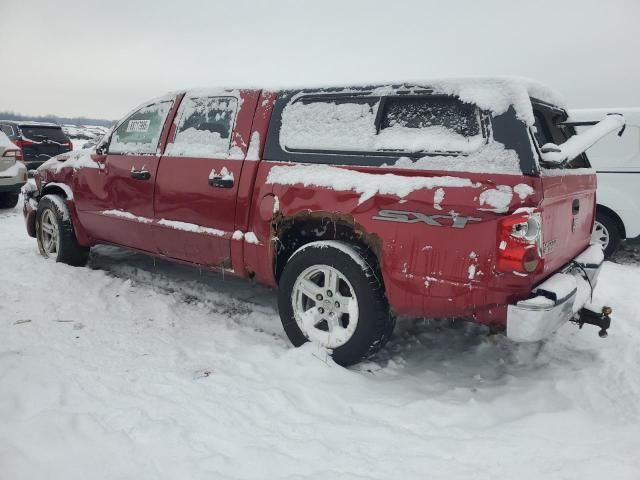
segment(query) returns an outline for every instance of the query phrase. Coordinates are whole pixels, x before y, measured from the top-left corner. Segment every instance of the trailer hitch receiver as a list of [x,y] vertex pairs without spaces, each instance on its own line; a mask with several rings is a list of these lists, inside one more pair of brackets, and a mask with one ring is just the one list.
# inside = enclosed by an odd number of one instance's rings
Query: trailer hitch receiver
[[608,334],[607,330],[610,328],[611,322],[610,316],[612,312],[612,307],[604,306],[598,309],[598,308],[591,305],[585,305],[576,315],[572,320],[572,321],[578,325],[580,329],[586,324],[593,325],[600,328],[598,335],[602,338],[606,338]]

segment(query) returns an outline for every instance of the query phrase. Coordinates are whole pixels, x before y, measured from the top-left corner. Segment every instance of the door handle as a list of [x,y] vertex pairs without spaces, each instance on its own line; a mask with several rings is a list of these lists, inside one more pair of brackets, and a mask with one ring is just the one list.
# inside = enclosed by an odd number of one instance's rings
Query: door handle
[[133,179],[140,180],[148,180],[152,177],[151,176],[150,172],[146,170],[138,170],[132,169],[130,173],[130,177]]
[[234,186],[234,182],[233,178],[229,178],[229,176],[223,176],[219,175],[217,176],[210,176],[208,180],[209,185],[213,187],[220,188],[231,188]]
[[580,209],[580,203],[578,199],[574,199],[572,203],[572,213],[574,216],[578,214]]

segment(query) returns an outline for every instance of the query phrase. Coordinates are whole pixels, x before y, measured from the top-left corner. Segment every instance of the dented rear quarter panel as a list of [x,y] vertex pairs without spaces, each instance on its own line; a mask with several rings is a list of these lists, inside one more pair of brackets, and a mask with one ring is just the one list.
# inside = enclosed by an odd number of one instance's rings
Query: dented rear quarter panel
[[[314,178],[308,178],[309,186],[301,184],[289,185],[267,183],[270,170],[278,166],[296,166],[288,162],[262,161],[257,173],[255,196],[257,204],[276,197],[279,205],[278,219],[310,214],[321,215],[329,219],[350,220],[355,229],[373,241],[373,248],[379,259],[389,303],[397,314],[409,316],[465,316],[487,323],[502,323],[504,315],[503,306],[517,299],[527,297],[532,279],[511,274],[499,274],[494,271],[497,222],[505,213],[493,211],[491,206],[481,203],[481,193],[506,186],[512,189],[520,183],[532,187],[533,193],[523,198],[514,193],[508,206],[501,210],[510,212],[521,207],[536,207],[541,201],[539,177],[492,174],[490,181],[487,174],[458,172],[414,171],[404,169],[372,167],[336,167],[376,175],[392,174],[408,177],[432,177],[453,176],[471,180],[473,187],[444,186],[413,191],[403,198],[389,194],[378,194],[361,202],[360,194],[352,190],[340,190],[312,185]],[[270,235],[274,217],[266,205],[261,216],[259,207],[254,218],[254,228],[263,236]],[[406,212],[410,223],[380,219],[380,211]],[[438,203],[434,197],[439,187],[444,191],[444,198]],[[273,246],[265,261],[274,262]],[[458,228],[453,227],[456,217]]]

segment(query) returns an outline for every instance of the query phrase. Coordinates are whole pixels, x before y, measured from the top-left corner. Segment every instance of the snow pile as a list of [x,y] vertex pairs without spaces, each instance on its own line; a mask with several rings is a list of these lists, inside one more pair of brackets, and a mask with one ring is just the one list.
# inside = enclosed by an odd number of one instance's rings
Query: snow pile
[[436,123],[440,120],[436,117],[429,120],[435,124],[414,128],[408,127],[399,123],[391,125],[376,132],[375,123],[379,102],[373,104],[365,103],[298,102],[290,104],[283,112],[280,139],[281,146],[285,149],[308,149],[358,151],[379,151],[396,150],[408,152],[445,152],[449,151],[467,153],[475,151],[486,142],[481,133],[467,137]]
[[245,243],[246,242],[252,244],[259,245],[259,241],[256,236],[254,232],[250,231],[244,234]]
[[204,130],[199,130],[195,128],[189,128],[178,133],[173,143],[168,144],[166,150],[165,154],[169,156],[181,156],[207,158],[215,158],[226,157],[229,153],[230,137],[222,138],[219,132],[212,132]]
[[532,195],[536,192],[535,191],[530,185],[520,183],[513,187],[513,191],[517,194],[520,199],[520,200],[524,201],[528,196]]
[[[61,126],[64,134],[72,140],[76,140],[80,144],[90,140],[96,140],[104,136],[109,131],[109,127],[90,125],[76,125],[66,124]],[[74,143],[74,149],[75,147],[75,141]]]
[[234,177],[233,172],[230,172],[226,167],[222,167],[220,173],[217,173],[215,169],[212,169],[209,175],[208,180],[212,180],[216,178],[220,178],[222,180],[229,180],[233,181]]
[[517,117],[529,126],[533,126],[535,122],[531,101],[532,97],[562,108],[567,108],[564,99],[556,92],[542,84],[529,79],[516,77],[483,77],[471,78],[457,78],[429,81],[428,85],[433,88],[436,93],[441,93],[455,96],[465,102],[474,104],[484,110],[490,110],[495,116],[506,112],[513,105]]
[[168,227],[178,230],[197,233],[201,233],[216,236],[224,236],[225,232],[220,230],[189,223],[178,221],[164,219],[160,219],[157,224]]
[[640,266],[605,263],[593,301],[612,304],[614,320],[608,340],[600,340],[594,328],[564,325],[547,343],[518,346],[475,325],[440,320],[399,320],[392,341],[374,360],[348,370],[336,366],[323,350],[311,344],[294,350],[285,338],[277,314],[275,293],[251,283],[107,247],[94,248],[89,268],[75,268],[39,258],[34,239],[27,236],[19,209],[0,212],[0,280],[3,286],[0,308],[0,405],[3,417],[0,432],[0,477],[10,479],[114,480],[217,479],[429,479],[439,480],[500,479],[602,479],[637,480],[640,476],[640,305],[637,293]]
[[210,158],[226,158],[230,152],[231,133],[234,127],[238,101],[236,97],[228,97],[196,96],[191,92],[183,99],[178,115],[179,121],[176,135],[172,143],[167,144],[166,155]]
[[136,221],[143,223],[153,223],[153,219],[148,218],[135,215],[129,212],[121,210],[107,210],[100,212],[104,215],[116,217]]
[[492,208],[482,208],[479,210],[492,211],[498,213],[502,213],[507,212],[513,196],[513,192],[511,187],[507,185],[499,185],[494,189],[488,189],[481,192],[479,197],[480,205],[487,205]]
[[100,166],[97,162],[93,160],[91,156],[95,153],[95,149],[85,149],[81,150],[78,150],[68,153],[61,154],[51,158],[38,167],[37,171],[50,170],[57,173],[63,168],[72,168],[76,169],[85,168],[100,168]]
[[374,140],[374,150],[400,150],[408,152],[456,152],[467,153],[475,151],[484,144],[485,140],[481,134],[466,137],[440,125],[418,128],[411,128],[399,125],[395,125],[381,130]]
[[434,200],[433,204],[434,208],[438,210],[442,210],[441,204],[443,201],[445,196],[445,192],[443,188],[437,188],[434,194]]
[[372,148],[373,139],[376,135],[375,118],[379,103],[372,105],[365,103],[341,103],[315,102],[307,104],[297,102],[287,106],[282,115],[282,124],[280,132],[280,143],[283,149],[319,149],[350,150],[365,151]]
[[422,189],[431,189],[439,187],[472,187],[477,188],[481,185],[472,182],[468,179],[448,176],[424,177],[407,177],[391,174],[371,174],[325,165],[293,165],[291,166],[276,166],[271,169],[266,181],[267,184],[293,185],[300,184],[306,187],[311,186],[332,189],[338,191],[354,191],[360,195],[358,203],[360,204],[378,194],[385,195],[394,195],[400,198],[404,198],[414,191]]
[[260,135],[258,131],[254,131],[251,136],[249,145],[246,156],[246,160],[250,160],[252,161],[259,160],[260,139]]
[[407,157],[401,157],[391,166],[398,168],[421,170],[443,170],[460,172],[505,173],[521,174],[520,161],[515,150],[507,149],[499,142],[494,141],[483,146],[476,151],[468,155],[432,155],[414,159]]

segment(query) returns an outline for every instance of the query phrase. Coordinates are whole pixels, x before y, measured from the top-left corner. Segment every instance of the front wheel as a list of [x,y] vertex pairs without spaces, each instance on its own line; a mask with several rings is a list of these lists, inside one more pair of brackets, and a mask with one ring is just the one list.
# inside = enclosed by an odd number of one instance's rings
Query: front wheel
[[54,259],[58,262],[66,263],[73,266],[84,266],[88,260],[89,248],[78,245],[68,210],[64,201],[61,197],[54,195],[45,195],[40,200],[36,214],[36,236],[39,250],[42,256]]
[[592,234],[592,243],[596,243],[601,245],[604,252],[605,258],[610,258],[618,249],[622,239],[618,223],[609,215],[601,211],[597,211]]
[[304,246],[294,253],[285,266],[280,280],[278,302],[280,316],[285,332],[295,347],[310,340],[332,350],[332,358],[340,365],[347,366],[357,363],[376,353],[387,341],[391,335],[395,322],[390,313],[382,282],[372,257],[350,245],[336,241],[317,241]]

